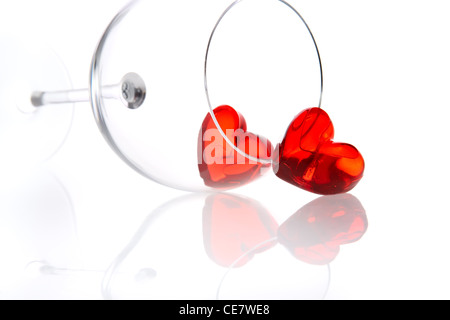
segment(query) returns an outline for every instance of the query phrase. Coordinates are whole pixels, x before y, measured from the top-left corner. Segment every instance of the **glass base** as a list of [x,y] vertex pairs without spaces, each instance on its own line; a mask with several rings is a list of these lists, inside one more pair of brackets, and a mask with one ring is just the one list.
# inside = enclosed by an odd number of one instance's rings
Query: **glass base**
[[6,37],[0,37],[0,69],[2,73],[0,80],[0,147],[2,151],[0,161],[0,170],[13,174],[17,173],[46,160],[55,154],[67,138],[73,120],[73,104],[50,105],[37,108],[32,105],[31,96],[33,91],[55,90],[67,90],[72,88],[71,82],[64,65],[52,50],[32,40],[24,39],[14,39]]

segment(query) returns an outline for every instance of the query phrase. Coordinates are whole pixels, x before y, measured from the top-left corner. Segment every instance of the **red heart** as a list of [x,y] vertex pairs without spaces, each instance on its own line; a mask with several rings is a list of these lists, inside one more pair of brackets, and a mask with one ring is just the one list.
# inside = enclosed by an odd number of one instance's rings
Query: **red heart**
[[[216,188],[231,188],[240,186],[249,183],[264,174],[270,167],[270,163],[266,164],[248,159],[231,147],[221,135],[214,122],[211,115],[209,113],[204,120],[202,126],[199,136],[198,149],[199,147],[198,157],[200,174],[204,181],[205,185]],[[229,106],[224,105],[219,107],[214,110],[214,114],[222,130],[230,141],[233,142],[235,147],[249,155],[257,159],[262,159],[269,160],[272,158],[273,148],[269,140],[263,137],[247,132],[247,125],[244,117]]]
[[276,237],[278,225],[269,212],[256,201],[242,197],[226,194],[214,194],[207,198],[203,211],[203,231],[205,248],[210,258],[218,264],[224,267],[231,267],[233,263],[237,263],[232,267],[239,267],[243,266],[251,260],[256,253],[261,253],[271,248],[276,245],[277,241],[268,241]]
[[363,157],[353,145],[333,142],[334,134],[334,127],[327,113],[320,108],[312,108],[304,111],[298,115],[290,125],[283,141],[277,146],[274,159],[274,171],[279,178],[308,191],[325,195],[344,193],[353,189],[362,178],[365,165]]
[[340,251],[340,246],[358,241],[365,233],[368,227],[367,217],[364,209],[358,199],[349,194],[344,194],[340,195],[322,197],[308,204],[302,208],[284,223],[278,230],[278,240],[283,245],[298,259],[311,264],[320,265],[324,265],[333,261]]

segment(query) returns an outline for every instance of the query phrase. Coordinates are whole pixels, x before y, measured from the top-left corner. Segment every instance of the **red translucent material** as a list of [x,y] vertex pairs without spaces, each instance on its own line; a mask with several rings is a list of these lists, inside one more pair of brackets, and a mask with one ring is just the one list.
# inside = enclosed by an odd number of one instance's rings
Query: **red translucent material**
[[207,198],[203,212],[203,223],[204,243],[206,251],[211,259],[218,264],[224,267],[229,267],[236,262],[235,267],[240,267],[245,265],[253,258],[254,254],[264,252],[275,245],[277,241],[268,241],[276,237],[278,226],[277,222],[273,219],[269,212],[256,201],[227,194],[214,194]]
[[[270,164],[264,164],[250,159],[242,155],[229,145],[221,135],[209,113],[204,120],[202,126],[199,136],[198,149],[198,167],[205,184],[210,187],[224,189],[238,187],[248,183],[263,175],[270,168]],[[230,141],[233,142],[235,147],[246,154],[258,159],[270,160],[272,158],[273,148],[269,140],[263,137],[247,132],[247,125],[244,117],[229,106],[220,106],[214,110],[214,114],[222,130]]]
[[312,108],[304,111],[298,115],[290,125],[282,142],[276,148],[273,167],[276,175],[283,180],[308,191],[319,194],[328,195],[343,193],[347,192],[354,188],[363,176],[365,165],[363,157],[355,147],[349,144],[333,142],[334,134],[334,127],[327,113],[320,108]]
[[320,265],[325,265],[333,261],[340,251],[340,246],[358,241],[365,233],[368,227],[367,217],[364,209],[358,199],[349,194],[343,194],[339,195],[322,197],[306,205],[280,226],[278,233],[278,240],[283,245],[298,259],[309,264]]

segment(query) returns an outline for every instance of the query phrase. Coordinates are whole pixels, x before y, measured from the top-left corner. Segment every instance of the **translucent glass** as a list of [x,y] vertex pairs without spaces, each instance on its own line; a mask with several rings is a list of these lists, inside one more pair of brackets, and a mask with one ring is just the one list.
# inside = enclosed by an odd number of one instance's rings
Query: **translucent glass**
[[[91,96],[95,117],[106,140],[121,158],[139,173],[166,186],[189,191],[199,191],[214,188],[214,184],[208,184],[200,172],[199,164],[203,159],[204,146],[202,146],[200,129],[211,108],[225,104],[231,105],[248,120],[248,130],[277,142],[294,116],[304,108],[319,105],[322,87],[320,62],[316,46],[308,27],[294,9],[281,0],[242,0],[235,3],[227,16],[222,16],[230,6],[231,1],[192,0],[171,0],[167,1],[133,1],[116,16],[104,34],[93,59],[91,77]],[[125,108],[122,100],[111,98],[106,89],[119,83],[123,76],[130,73],[137,73],[145,83],[146,91],[144,103],[135,109]],[[237,180],[220,188],[227,189],[243,185]],[[254,167],[252,177],[259,175],[260,167]],[[232,143],[228,142],[231,147],[250,157]],[[264,162],[270,166],[271,158]],[[205,94],[205,84],[209,95]]]

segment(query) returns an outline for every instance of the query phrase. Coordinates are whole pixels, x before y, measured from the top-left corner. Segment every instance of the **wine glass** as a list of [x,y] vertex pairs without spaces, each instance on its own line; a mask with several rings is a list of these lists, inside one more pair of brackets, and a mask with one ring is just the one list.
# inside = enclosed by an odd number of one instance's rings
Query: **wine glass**
[[[101,38],[93,56],[88,89],[74,90],[63,64],[47,50],[41,49],[39,44],[20,44],[13,41],[2,41],[2,70],[6,70],[1,79],[0,144],[6,155],[6,165],[42,161],[56,152],[65,140],[72,121],[74,103],[90,101],[99,128],[106,141],[121,159],[140,174],[163,185],[186,191],[203,191],[239,187],[257,178],[270,168],[272,160],[270,154],[265,158],[250,156],[245,140],[242,148],[231,140],[213,112],[216,107],[230,105],[246,119],[249,131],[256,133],[258,144],[262,135],[269,141],[278,141],[292,117],[305,107],[320,106],[322,93],[322,68],[316,43],[310,29],[301,15],[289,4],[282,0],[239,0],[231,3],[227,0],[157,1],[133,0],[114,17]],[[205,149],[201,128],[209,116],[224,142],[224,150],[231,151],[234,161],[214,167],[202,167]],[[232,174],[224,184],[210,183],[203,173],[210,173],[218,168],[221,174]],[[244,156],[244,163],[236,163],[236,154]],[[4,75],[15,74],[14,81]]]

